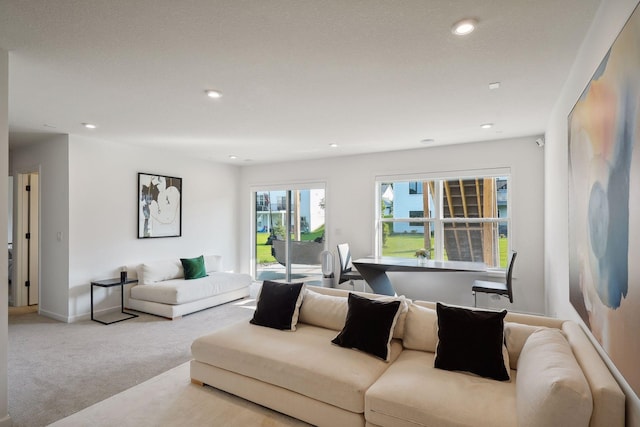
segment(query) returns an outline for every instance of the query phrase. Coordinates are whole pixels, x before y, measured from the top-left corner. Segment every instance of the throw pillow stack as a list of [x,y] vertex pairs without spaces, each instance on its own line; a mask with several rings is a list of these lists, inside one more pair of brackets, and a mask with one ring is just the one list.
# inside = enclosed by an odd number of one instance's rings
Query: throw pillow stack
[[[386,361],[390,358],[390,347],[395,326],[401,312],[402,299],[373,300],[352,293],[348,295],[346,319],[341,331],[331,342],[342,347],[357,349],[375,356]],[[250,323],[275,329],[295,331],[305,291],[304,283],[280,283],[264,280],[258,299],[256,311]],[[341,324],[340,318],[345,319],[344,314],[340,316],[341,304],[336,304],[334,308],[335,316],[328,316],[326,320],[330,323],[326,327],[335,329],[337,325]],[[308,291],[307,294],[323,299],[335,299],[336,297],[325,296]],[[322,320],[322,313],[311,313],[307,315],[316,316]],[[313,305],[313,298],[310,296],[310,305]],[[335,322],[330,321],[335,318]]]
[[[281,330],[295,331],[305,295],[309,301],[305,314],[306,320],[317,319],[309,323],[340,331],[331,342],[341,347],[360,350],[386,361],[390,360],[391,344],[397,324],[401,325],[400,319],[403,312],[403,302],[407,305],[404,297],[372,299],[352,293],[348,295],[346,308],[344,304],[344,298],[319,294],[305,289],[304,283],[283,283],[264,281],[258,299],[256,311],[250,323]],[[438,303],[436,308],[437,320],[437,331],[414,331],[409,328],[405,331],[406,348],[423,347],[424,340],[437,342],[434,366],[439,369],[468,372],[484,377],[506,382],[510,377],[509,356],[505,344],[504,321],[507,311],[496,312],[453,307]],[[421,311],[434,311],[418,307],[416,315],[422,315]]]

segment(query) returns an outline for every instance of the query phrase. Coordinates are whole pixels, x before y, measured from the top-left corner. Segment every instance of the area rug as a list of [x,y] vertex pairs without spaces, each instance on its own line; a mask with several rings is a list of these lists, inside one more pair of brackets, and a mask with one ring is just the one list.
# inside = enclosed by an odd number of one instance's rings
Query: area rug
[[189,363],[185,363],[132,388],[52,424],[51,427],[66,427],[89,426],[95,427],[186,426],[260,426],[267,427],[310,426],[303,422],[210,387],[191,384],[189,374]]

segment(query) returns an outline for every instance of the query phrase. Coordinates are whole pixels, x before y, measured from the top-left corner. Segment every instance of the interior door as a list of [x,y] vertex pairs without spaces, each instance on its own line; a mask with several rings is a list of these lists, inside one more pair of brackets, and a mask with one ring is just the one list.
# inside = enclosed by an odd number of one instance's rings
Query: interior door
[[15,219],[16,235],[13,264],[16,280],[13,287],[14,295],[14,306],[35,305],[39,303],[39,175],[35,173],[18,174],[17,181],[17,214]]
[[29,232],[28,251],[28,305],[37,305],[39,302],[39,176],[36,172],[29,174],[29,187],[30,185],[29,197],[28,234]]

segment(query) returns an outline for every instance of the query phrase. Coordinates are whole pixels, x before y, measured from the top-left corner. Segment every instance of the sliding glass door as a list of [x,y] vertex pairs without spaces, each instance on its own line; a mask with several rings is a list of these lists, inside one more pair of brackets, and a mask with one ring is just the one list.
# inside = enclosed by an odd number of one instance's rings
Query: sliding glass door
[[317,284],[321,283],[321,253],[325,248],[325,192],[324,185],[317,184],[308,186],[293,186],[286,188],[270,188],[253,191],[255,203],[254,243],[255,276],[257,280],[300,281]]

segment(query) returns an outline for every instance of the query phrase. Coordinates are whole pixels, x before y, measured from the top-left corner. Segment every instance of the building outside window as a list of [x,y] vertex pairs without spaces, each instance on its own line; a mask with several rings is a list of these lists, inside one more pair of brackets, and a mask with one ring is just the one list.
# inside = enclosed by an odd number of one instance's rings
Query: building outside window
[[414,181],[415,182],[409,182],[409,194],[423,194],[423,192],[422,183]]
[[382,177],[377,180],[378,207],[376,226],[377,232],[376,255],[412,258],[417,250],[425,247],[429,252],[429,258],[439,260],[482,262],[493,268],[506,268],[509,248],[509,171],[501,170],[490,174],[485,173],[453,176]]

